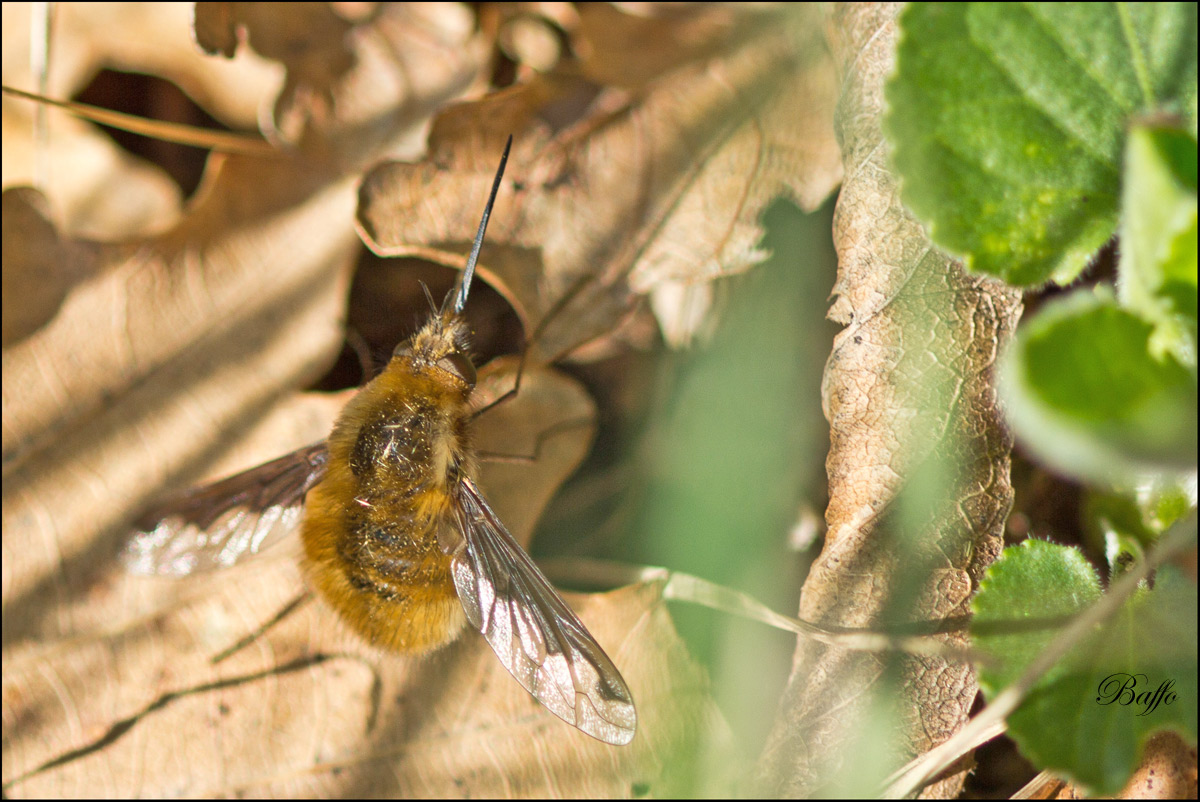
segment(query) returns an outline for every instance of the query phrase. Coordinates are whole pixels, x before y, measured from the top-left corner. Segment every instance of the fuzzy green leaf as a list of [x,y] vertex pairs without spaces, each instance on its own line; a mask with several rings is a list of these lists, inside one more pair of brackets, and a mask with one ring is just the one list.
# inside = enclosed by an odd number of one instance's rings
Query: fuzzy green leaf
[[[1140,751],[1151,733],[1168,728],[1195,744],[1197,728],[1197,587],[1172,569],[1161,569],[1153,591],[1140,589],[1112,619],[1102,624],[1045,675],[1008,720],[1010,734],[1024,755],[1039,767],[1063,774],[1099,793],[1112,794],[1120,790],[1138,763]],[[1077,550],[1030,539],[1008,550],[990,568],[973,603],[972,635],[974,644],[997,661],[997,666],[980,670],[980,685],[989,700],[1020,675],[1036,654],[1061,635],[1061,623],[1017,632],[1014,626],[1080,612],[1100,598],[1100,585],[1091,567]]]
[[1191,132],[1196,132],[1196,5],[1188,3],[1131,4],[923,3],[909,5],[902,17],[896,71],[886,90],[889,107],[886,123],[906,204],[927,224],[937,245],[962,257],[968,267],[1023,285],[1072,280],[1116,231],[1120,194],[1122,155],[1131,118],[1165,110],[1182,116]]

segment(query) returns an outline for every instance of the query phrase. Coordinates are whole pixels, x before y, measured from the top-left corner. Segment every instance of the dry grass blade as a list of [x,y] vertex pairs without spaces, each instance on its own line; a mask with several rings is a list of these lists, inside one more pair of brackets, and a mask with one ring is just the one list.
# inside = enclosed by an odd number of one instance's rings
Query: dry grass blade
[[229,153],[263,157],[277,155],[277,150],[263,139],[228,134],[142,118],[82,103],[60,101],[4,85],[4,94],[63,109],[83,119],[161,140]]

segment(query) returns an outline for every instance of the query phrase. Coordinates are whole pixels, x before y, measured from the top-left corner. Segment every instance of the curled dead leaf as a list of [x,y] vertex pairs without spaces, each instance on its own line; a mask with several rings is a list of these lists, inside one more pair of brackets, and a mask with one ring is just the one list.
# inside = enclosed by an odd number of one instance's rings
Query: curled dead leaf
[[[827,20],[832,47],[845,77],[838,120],[847,178],[839,197],[833,232],[840,266],[829,317],[846,327],[837,337],[825,371],[821,400],[830,426],[828,531],[822,552],[806,580],[800,606],[801,619],[842,626],[873,627],[884,622],[951,618],[970,614],[967,603],[984,571],[1000,550],[1004,519],[1013,500],[1008,468],[1012,441],[1000,418],[991,369],[1001,345],[1012,336],[1020,310],[1020,293],[970,275],[930,245],[924,230],[901,206],[882,128],[883,84],[893,65],[898,6],[845,5]],[[965,722],[976,695],[976,680],[968,662],[895,655],[891,670],[876,656],[800,640],[779,713],[760,762],[762,794],[806,795],[921,753],[943,741]],[[878,737],[895,755],[860,749],[864,733],[876,734],[882,709],[895,712],[891,729]],[[963,772],[923,792],[934,797],[959,793]],[[952,644],[963,642],[961,633],[943,636]]]
[[420,164],[388,163],[369,171],[360,190],[359,223],[369,245],[380,255],[416,255],[460,267],[474,231],[469,204],[450,204],[450,198],[475,198],[484,190],[478,176],[494,164],[509,132],[515,136],[512,160],[479,269],[514,305],[532,331],[555,312],[534,344],[542,358],[557,356],[612,330],[629,310],[634,297],[674,283],[697,284],[746,269],[766,256],[756,248],[762,233],[756,219],[767,201],[787,191],[808,209],[820,202],[841,178],[836,145],[832,137],[833,71],[819,42],[805,29],[803,13],[714,40],[637,92],[604,86],[565,72],[538,76],[519,86],[447,109],[435,118],[426,160]]

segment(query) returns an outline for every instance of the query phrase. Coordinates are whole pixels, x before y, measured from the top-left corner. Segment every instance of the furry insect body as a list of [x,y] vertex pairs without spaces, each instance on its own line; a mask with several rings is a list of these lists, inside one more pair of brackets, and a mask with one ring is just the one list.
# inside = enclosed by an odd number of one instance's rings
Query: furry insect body
[[345,407],[328,441],[329,461],[324,478],[309,494],[302,533],[308,573],[314,586],[354,630],[371,642],[398,651],[419,653],[440,647],[455,637],[466,622],[451,576],[451,554],[461,538],[451,509],[458,484],[473,472],[468,427],[474,372],[467,354],[467,328],[460,315],[436,314],[407,344],[400,346],[387,367]]
[[545,708],[586,734],[613,745],[628,744],[636,732],[637,716],[632,697],[616,666],[505,527],[476,484],[469,433],[476,373],[469,356],[468,328],[461,314],[511,144],[510,136],[464,270],[441,306],[411,339],[397,348],[387,368],[348,402],[327,442],[316,443],[237,475],[190,492],[149,512],[127,548],[126,561],[138,573],[177,576],[228,566],[257,553],[290,531],[303,505],[301,536],[310,583],[355,631],[373,645],[418,654],[445,645],[468,623],[482,634],[505,669]]

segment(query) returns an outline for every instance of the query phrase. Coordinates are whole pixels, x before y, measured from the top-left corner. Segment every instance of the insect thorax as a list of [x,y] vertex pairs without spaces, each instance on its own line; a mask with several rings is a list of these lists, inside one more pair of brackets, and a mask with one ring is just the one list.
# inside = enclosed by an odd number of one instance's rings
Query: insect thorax
[[434,367],[416,365],[406,358],[398,358],[360,393],[348,407],[331,440],[331,450],[345,448],[346,463],[353,478],[356,513],[364,513],[368,524],[426,528],[448,507],[449,496],[468,468],[469,451],[467,427],[469,390]]

